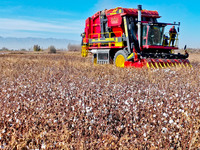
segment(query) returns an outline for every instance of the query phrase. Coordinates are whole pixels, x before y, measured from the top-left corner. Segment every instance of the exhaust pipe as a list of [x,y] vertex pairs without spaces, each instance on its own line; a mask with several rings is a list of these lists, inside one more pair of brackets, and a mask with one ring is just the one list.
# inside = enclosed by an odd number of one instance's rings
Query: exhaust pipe
[[141,15],[142,5],[138,5],[138,39],[139,47],[141,47],[141,26],[142,22],[141,24],[142,19]]

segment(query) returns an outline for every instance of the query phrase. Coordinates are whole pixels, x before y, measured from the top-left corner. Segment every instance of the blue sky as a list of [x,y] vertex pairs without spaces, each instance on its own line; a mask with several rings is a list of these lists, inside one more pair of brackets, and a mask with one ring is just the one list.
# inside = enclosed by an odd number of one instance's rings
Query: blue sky
[[137,0],[136,1],[128,0],[99,0],[95,1],[71,0],[0,0],[0,36],[5,37],[29,37],[52,38],[61,38],[76,40],[80,41],[81,39],[80,35],[83,31],[86,18],[93,15],[96,12],[100,10],[112,8],[120,6],[127,8],[137,8],[138,3],[139,4],[143,5],[143,9],[152,10],[157,10],[162,17],[159,22],[168,22],[170,23],[176,21],[181,22],[180,33],[180,40],[179,44],[181,49],[186,43],[190,47],[196,48],[200,48],[200,11],[199,9],[200,1],[194,0],[187,1],[177,0],[170,0],[164,1],[156,0],[152,1],[146,0],[141,1]]

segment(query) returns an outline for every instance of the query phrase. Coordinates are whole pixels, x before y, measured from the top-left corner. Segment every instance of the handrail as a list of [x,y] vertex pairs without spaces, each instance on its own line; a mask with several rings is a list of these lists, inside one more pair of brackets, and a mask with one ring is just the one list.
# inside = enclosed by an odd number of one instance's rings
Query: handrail
[[[110,35],[118,33],[119,34],[120,32],[121,36],[118,37],[122,37],[123,33],[122,31],[117,31],[115,32],[109,32],[97,33],[93,33],[89,34],[89,38],[87,39],[100,39],[101,37],[101,35],[109,35],[109,36],[105,38],[119,38],[115,36],[113,37]],[[108,44],[109,48],[111,47],[113,42],[109,42],[108,40],[108,43],[104,44],[106,43],[101,43],[100,41],[95,44],[98,44],[98,47],[104,46]],[[98,38],[90,38],[94,35],[97,35]],[[93,45],[95,43],[89,43],[89,46]]]
[[[179,39],[178,38],[179,34],[177,33],[172,33],[166,32],[163,37],[163,46],[171,46],[171,45],[172,42],[174,41],[175,42],[174,45],[172,45],[172,46],[178,47],[176,46],[178,46],[178,41]],[[171,36],[175,35],[175,37],[174,38]],[[169,37],[167,36],[165,35],[169,35]]]
[[96,35],[97,34],[99,39],[102,34],[104,35],[109,34],[109,38],[111,38],[111,34],[114,33],[114,34],[117,33],[121,33],[121,37],[120,35],[121,38],[123,33],[122,31],[118,31],[114,32],[108,32],[98,33],[93,33],[89,34],[89,38],[88,39],[92,38],[91,37],[91,35]]

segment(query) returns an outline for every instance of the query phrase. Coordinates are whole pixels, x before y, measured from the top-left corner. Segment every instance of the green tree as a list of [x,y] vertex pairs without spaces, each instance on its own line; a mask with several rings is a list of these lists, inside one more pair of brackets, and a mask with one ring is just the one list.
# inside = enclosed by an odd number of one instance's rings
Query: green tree
[[56,53],[56,48],[54,46],[50,46],[48,49],[48,53]]
[[34,45],[33,50],[36,51],[41,51],[40,46],[38,45]]

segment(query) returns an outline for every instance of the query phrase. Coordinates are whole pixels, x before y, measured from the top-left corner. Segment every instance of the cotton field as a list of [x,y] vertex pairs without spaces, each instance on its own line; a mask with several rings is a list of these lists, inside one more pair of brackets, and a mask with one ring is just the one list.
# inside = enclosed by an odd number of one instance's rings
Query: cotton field
[[200,59],[190,61],[194,68],[182,68],[150,69],[117,68],[113,65],[93,65],[90,58],[81,58],[79,53],[53,54],[8,54],[0,56],[0,149],[101,149],[175,149],[200,149]]

